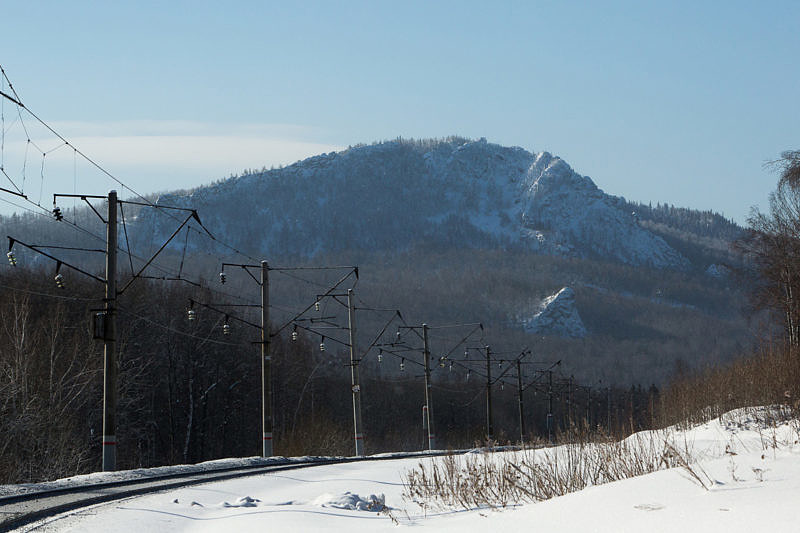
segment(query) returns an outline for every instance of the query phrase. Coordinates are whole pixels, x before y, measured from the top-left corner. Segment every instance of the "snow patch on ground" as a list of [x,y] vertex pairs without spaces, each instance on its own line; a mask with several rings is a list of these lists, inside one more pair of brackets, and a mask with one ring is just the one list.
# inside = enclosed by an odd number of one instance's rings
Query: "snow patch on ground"
[[[396,531],[410,526],[418,530],[466,533],[487,531],[526,532],[533,530],[566,533],[589,533],[704,531],[732,533],[751,533],[755,531],[796,531],[800,518],[800,424],[783,407],[774,407],[737,410],[694,427],[642,432],[628,438],[652,441],[659,450],[665,440],[691,452],[693,475],[685,468],[674,468],[589,488],[534,504],[511,505],[503,509],[455,509],[438,511],[403,499],[403,474],[417,466],[421,458],[358,462],[279,472],[168,491],[98,506],[48,522],[45,531],[120,532],[143,533],[167,531],[208,532],[318,531],[323,530],[357,532]],[[496,457],[519,451],[494,452]],[[375,501],[386,508],[377,512]],[[440,462],[443,458],[425,458]]]
[[313,503],[315,505],[339,509],[362,511],[379,512],[385,509],[385,494],[376,495],[372,494],[365,499],[356,494],[349,492],[337,495],[325,494],[317,498]]
[[255,507],[256,507],[261,500],[247,496],[239,498],[233,503],[223,502],[222,506],[229,508]]

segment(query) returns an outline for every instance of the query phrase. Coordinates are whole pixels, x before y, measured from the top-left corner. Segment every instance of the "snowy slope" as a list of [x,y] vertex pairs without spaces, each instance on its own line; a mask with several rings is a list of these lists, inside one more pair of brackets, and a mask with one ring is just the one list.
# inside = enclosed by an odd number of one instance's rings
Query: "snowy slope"
[[556,293],[544,299],[539,305],[535,313],[529,318],[521,320],[526,331],[537,334],[552,335],[571,338],[581,338],[586,336],[587,331],[579,315],[575,302],[575,294],[573,289],[569,287],[564,287]]
[[687,264],[686,260],[659,237],[638,226],[635,217],[619,208],[615,198],[605,194],[587,177],[578,175],[561,159],[544,152],[537,155],[527,174],[526,193],[523,197],[523,210],[521,215],[524,228],[533,233],[542,233],[546,244],[563,246],[569,249],[577,246],[580,250],[600,257],[614,259],[627,264],[661,267],[681,267]]
[[[468,532],[501,530],[507,532],[538,530],[568,532],[626,532],[723,531],[727,533],[762,531],[796,531],[800,513],[796,503],[800,494],[800,447],[797,421],[770,426],[754,420],[743,410],[686,431],[672,430],[668,438],[676,445],[688,449],[697,461],[692,466],[697,478],[681,467],[589,488],[568,495],[532,504],[513,505],[503,509],[457,509],[432,511],[401,498],[403,473],[420,462],[420,458],[322,467],[223,482],[146,496],[101,506],[51,522],[46,531],[126,532],[185,531],[215,532],[222,531],[394,531],[411,527],[417,530]],[[645,432],[633,438],[662,440],[664,432]]]
[[[167,194],[158,199],[162,205],[193,206],[220,236],[240,247],[273,257],[286,254],[313,255],[322,252],[346,250],[401,250],[419,243],[475,248],[499,246],[573,256],[598,257],[630,264],[667,268],[685,268],[689,262],[657,235],[640,226],[619,198],[607,195],[588,178],[575,173],[565,161],[546,152],[534,154],[518,147],[506,147],[480,140],[453,139],[446,141],[392,141],[313,157],[284,168],[243,175],[182,194]],[[176,224],[149,210],[141,212],[136,233],[144,244],[168,237]]]

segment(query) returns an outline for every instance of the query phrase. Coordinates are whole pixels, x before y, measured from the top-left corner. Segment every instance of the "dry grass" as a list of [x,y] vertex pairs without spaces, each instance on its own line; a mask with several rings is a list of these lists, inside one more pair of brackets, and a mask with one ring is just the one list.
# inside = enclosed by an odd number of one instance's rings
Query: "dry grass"
[[[679,466],[700,486],[707,490],[715,483],[698,462],[707,452],[695,450],[684,433],[671,429],[638,433],[618,442],[580,441],[549,448],[529,448],[514,452],[498,452],[486,451],[419,462],[417,467],[405,473],[403,497],[426,509],[453,509],[500,508],[545,500],[581,490],[587,487],[625,479]],[[741,431],[756,431],[759,435],[763,454],[800,443],[800,423],[792,406],[774,405],[773,406],[741,409],[718,417],[719,423],[734,435]],[[731,476],[735,479],[735,466],[732,460]],[[737,446],[732,441],[731,450]],[[787,423],[791,431],[785,431]]]
[[[519,452],[470,454],[423,462],[404,476],[404,498],[420,505],[425,509],[454,509],[497,508],[529,502],[535,502],[578,491],[590,486],[633,477],[672,467],[681,467],[701,486],[707,489],[714,483],[693,459],[688,443],[677,444],[668,429],[654,434],[637,434],[618,442],[609,442],[607,436],[574,429],[561,435],[559,439],[570,443],[553,448],[525,449]],[[653,413],[653,422],[661,427],[674,426],[685,429],[718,417],[724,426],[735,425],[760,432],[762,451],[766,453],[788,443],[779,442],[777,427],[790,421],[794,430],[789,441],[800,441],[800,426],[797,421],[800,410],[800,352],[785,346],[766,345],[755,354],[728,365],[677,376],[663,393]],[[722,415],[737,409],[735,417]],[[769,408],[746,408],[761,405]]]
[[623,441],[599,443],[584,442],[543,449],[525,449],[518,452],[496,453],[486,452],[457,456],[451,455],[439,460],[424,461],[404,476],[404,498],[427,509],[478,508],[495,508],[544,500],[580,490],[590,486],[628,478],[675,466],[690,467],[687,453],[680,453],[665,439],[636,435]]
[[354,454],[354,448],[352,432],[349,428],[340,425],[327,418],[318,417],[310,420],[293,431],[288,431],[277,440],[276,454],[290,456],[301,456],[311,454],[329,456],[345,456]]
[[725,366],[711,368],[689,375],[678,376],[663,392],[661,404],[661,425],[691,425],[704,422],[735,409],[756,405],[788,405],[795,416],[800,410],[800,354],[795,350],[769,343],[753,355]]

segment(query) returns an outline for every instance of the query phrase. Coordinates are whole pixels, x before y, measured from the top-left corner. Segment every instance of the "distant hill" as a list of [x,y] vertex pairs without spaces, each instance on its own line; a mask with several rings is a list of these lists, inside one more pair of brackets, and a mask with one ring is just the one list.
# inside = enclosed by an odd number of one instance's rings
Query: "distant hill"
[[[565,161],[546,152],[532,153],[518,147],[505,147],[482,140],[450,139],[438,141],[391,141],[313,157],[283,168],[253,172],[189,191],[162,195],[157,201],[165,205],[194,206],[211,227],[223,228],[226,237],[274,256],[290,255],[312,257],[321,253],[349,250],[373,251],[406,249],[421,243],[470,248],[507,248],[572,257],[599,258],[636,266],[685,269],[692,264],[645,221],[664,224],[694,233],[703,229],[694,211],[684,210],[684,222],[676,216],[660,216],[660,210],[636,206],[604,193],[587,177],[575,173]],[[159,218],[144,212],[137,225],[151,225],[156,234],[168,236],[168,228],[157,227]],[[715,239],[727,239],[733,232],[729,231],[710,234]],[[722,226],[719,216],[710,218],[718,226]]]
[[[565,161],[547,152],[533,153],[520,148],[454,137],[441,140],[394,140],[312,157],[286,167],[250,172],[195,189],[163,194],[152,199],[160,205],[195,208],[205,226],[221,241],[275,264],[359,264],[362,274],[358,293],[366,300],[401,309],[408,320],[442,323],[481,321],[487,326],[487,336],[511,346],[534,346],[541,355],[565,360],[564,367],[583,380],[664,382],[676,366],[702,366],[737,356],[752,342],[751,327],[744,317],[745,288],[727,276],[738,261],[728,247],[742,229],[718,214],[657,204],[655,208],[606,194],[589,178],[575,173]],[[126,206],[125,243],[146,258],[174,231],[179,222],[159,210]],[[208,252],[223,256],[231,251],[212,242],[181,234],[158,262],[207,279],[215,277],[220,264]],[[85,246],[86,237],[51,222],[17,215],[0,220],[8,235]],[[581,328],[563,328],[563,320],[539,320],[536,328],[530,327],[531,313],[564,287],[571,287],[568,314],[580,318]],[[93,212],[80,211],[70,214],[102,236],[102,229]],[[276,300],[291,305],[296,295],[278,283],[270,286]]]

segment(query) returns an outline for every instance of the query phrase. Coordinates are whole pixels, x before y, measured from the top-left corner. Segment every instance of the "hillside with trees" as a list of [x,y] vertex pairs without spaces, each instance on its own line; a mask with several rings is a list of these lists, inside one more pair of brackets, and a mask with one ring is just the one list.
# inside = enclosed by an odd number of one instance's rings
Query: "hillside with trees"
[[[513,359],[524,351],[533,365],[524,378],[534,383],[527,393],[530,438],[544,434],[550,398],[557,432],[579,425],[609,432],[626,432],[654,422],[661,389],[673,379],[735,360],[771,330],[761,327],[768,314],[752,314],[740,257],[729,249],[738,227],[715,214],[658,206],[652,209],[609,196],[556,157],[454,137],[441,141],[392,141],[313,158],[285,168],[246,174],[205,188],[162,196],[156,205],[197,208],[196,215],[126,204],[120,223],[120,278],[127,284],[173,232],[175,237],[120,298],[120,467],[149,466],[259,453],[260,381],[257,332],[257,286],[242,272],[227,268],[227,284],[220,286],[222,262],[264,259],[276,270],[270,282],[270,319],[276,336],[272,348],[276,454],[349,453],[352,415],[348,353],[333,341],[343,322],[331,319],[331,333],[304,327],[326,318],[327,306],[313,315],[313,302],[340,274],[317,277],[316,271],[281,271],[284,266],[358,265],[359,275],[353,286],[358,301],[365,428],[369,452],[421,448],[425,440],[419,418],[423,397],[420,354],[384,351],[372,340],[385,324],[381,310],[400,310],[404,324],[482,324],[481,335],[459,345],[458,334],[432,336],[432,354],[436,415],[442,446],[470,446],[483,437],[485,421],[481,405],[486,386],[471,360],[491,348],[496,367],[495,398],[497,439],[516,440],[517,422]],[[89,208],[66,210],[64,219],[28,214],[1,218],[4,233],[19,241],[12,247],[17,266],[4,265],[0,278],[5,293],[0,363],[3,374],[1,423],[8,438],[0,456],[7,480],[31,480],[94,470],[98,459],[102,385],[102,346],[92,339],[90,317],[102,303],[101,286],[67,267],[61,269],[63,290],[53,284],[54,261],[20,244],[33,245],[91,273],[102,274],[103,224]],[[572,336],[526,328],[539,305],[568,286],[585,332]],[[553,367],[555,388],[545,388],[541,368]],[[311,319],[292,320],[297,310],[310,307]],[[194,301],[197,319],[186,320]],[[201,303],[231,310],[212,312]],[[183,218],[190,222],[174,234]]]

